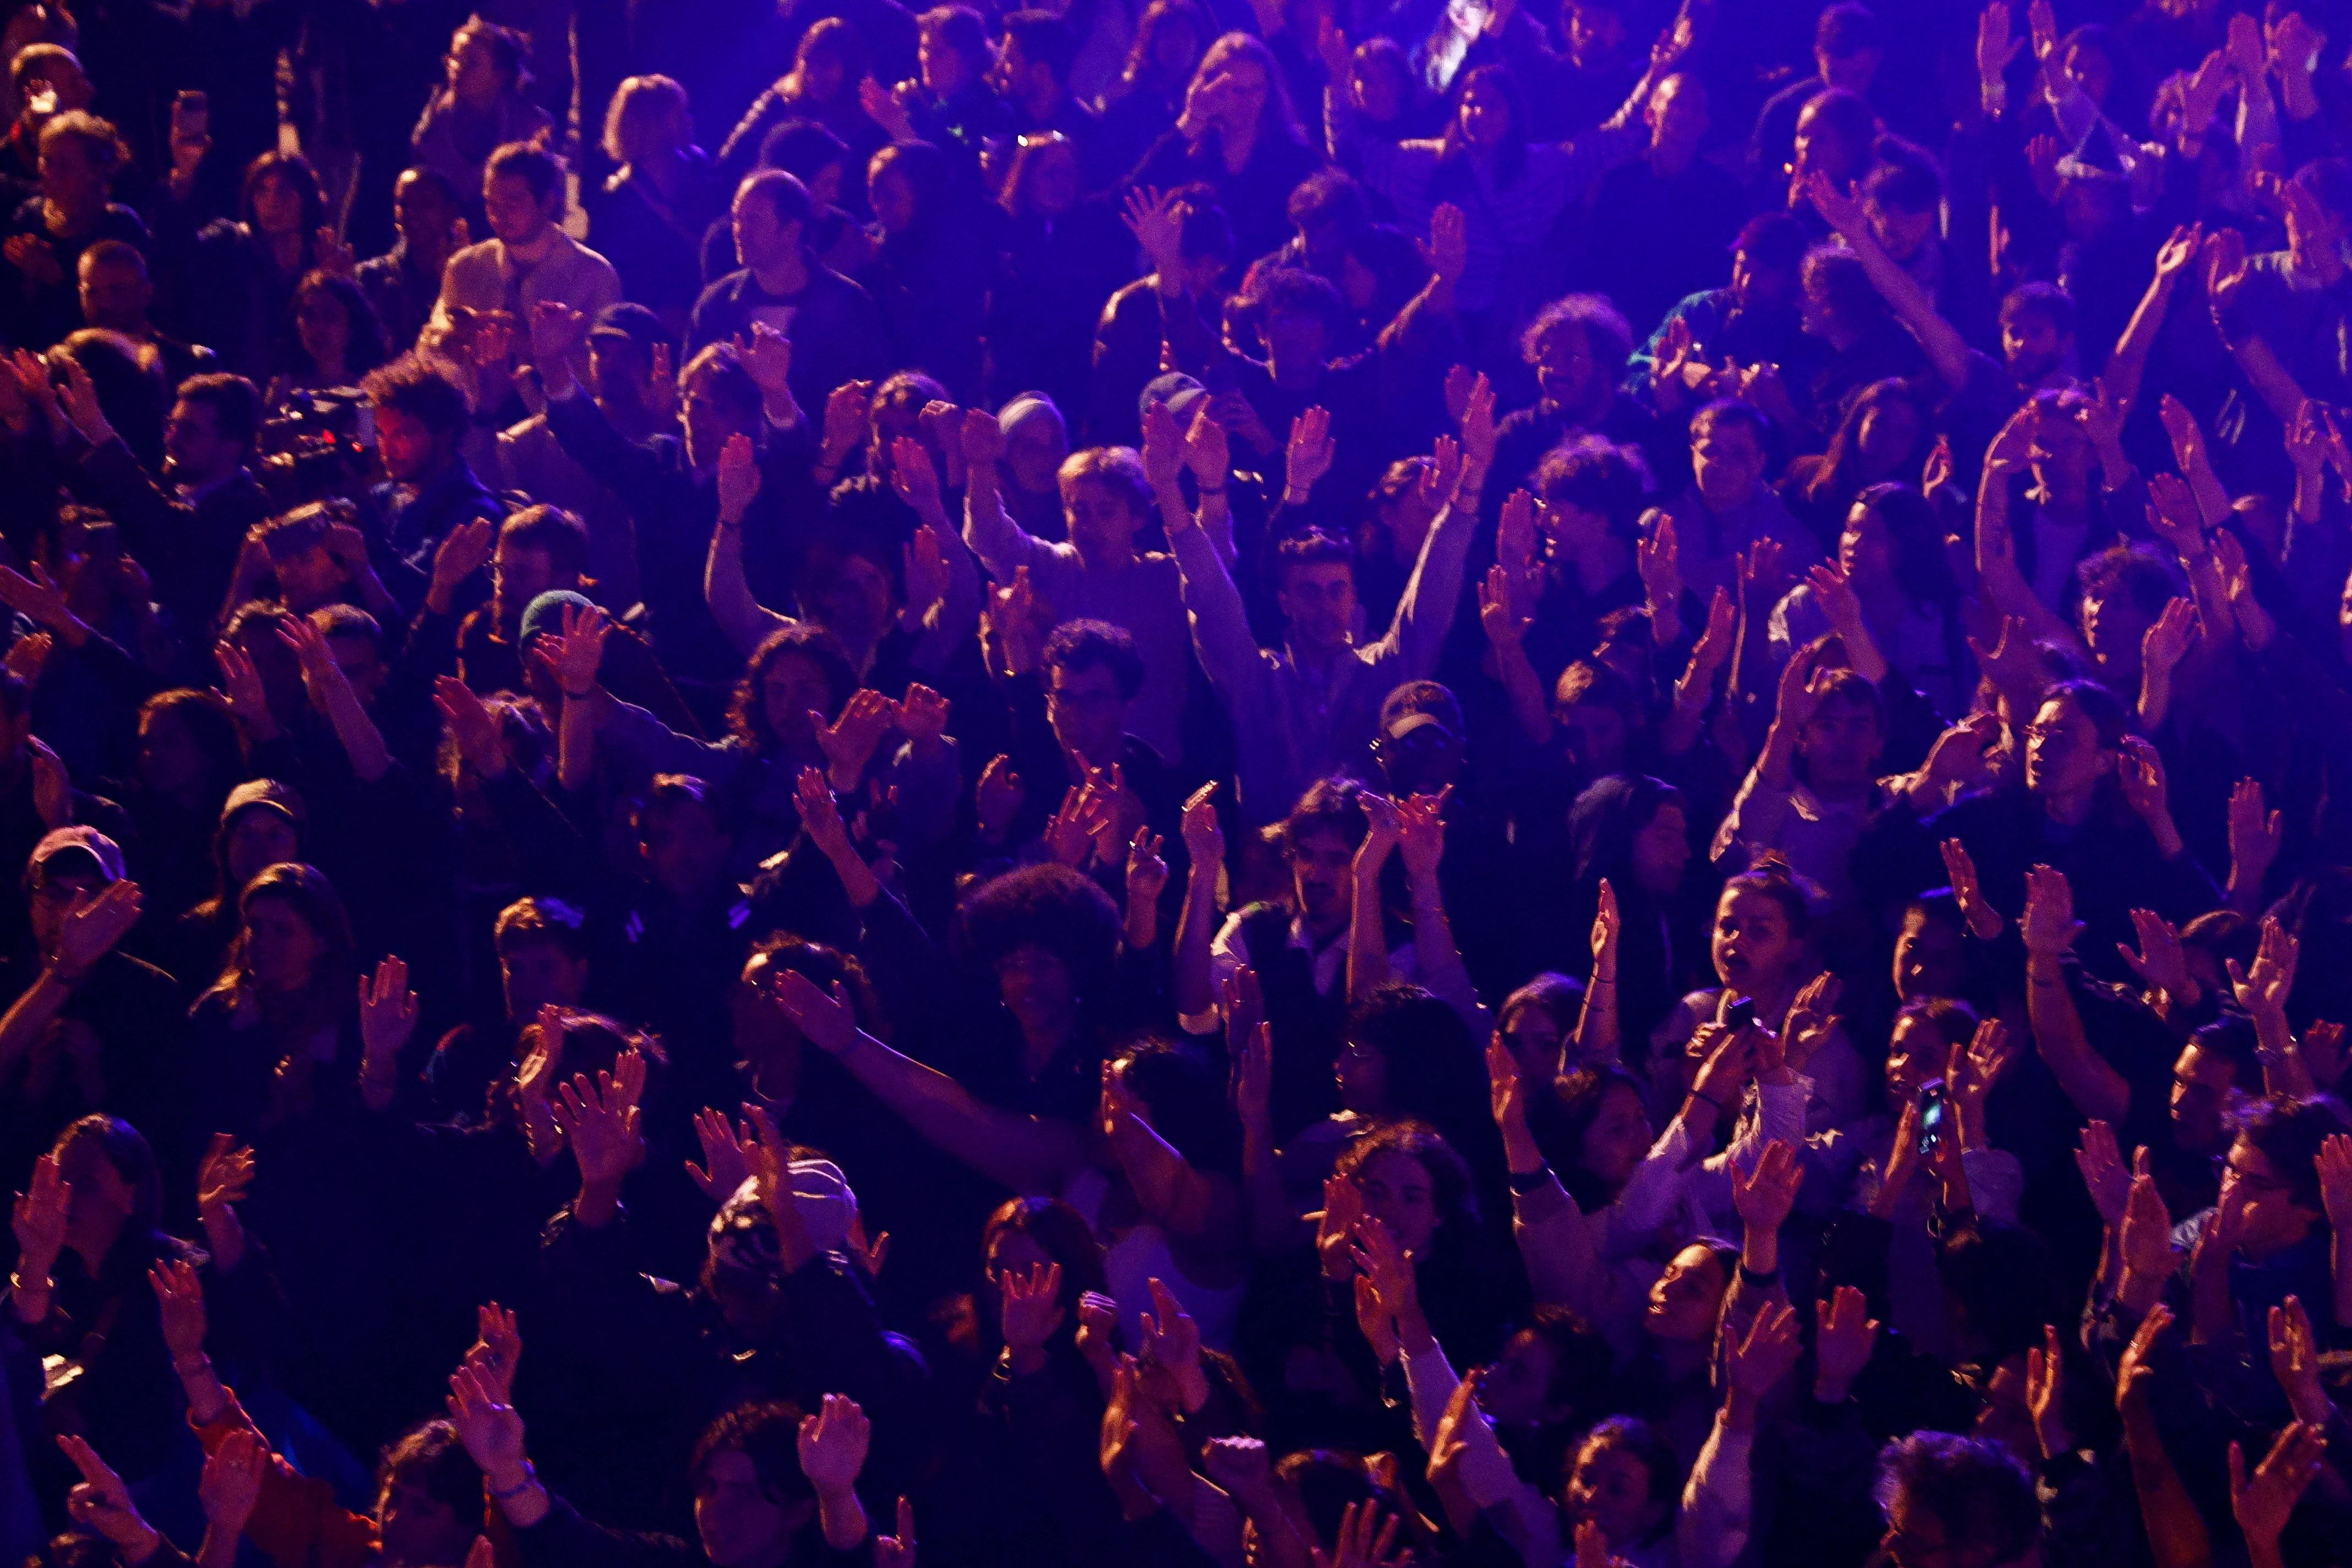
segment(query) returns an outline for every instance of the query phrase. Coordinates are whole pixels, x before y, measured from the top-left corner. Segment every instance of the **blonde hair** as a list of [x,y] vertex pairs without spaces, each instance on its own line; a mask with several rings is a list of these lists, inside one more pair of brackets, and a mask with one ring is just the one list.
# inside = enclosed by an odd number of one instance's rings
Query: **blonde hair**
[[[657,139],[672,135],[674,127],[682,127],[689,107],[688,95],[680,83],[662,74],[627,77],[619,86],[609,104],[600,142],[604,154],[624,168],[638,164],[657,147]],[[688,140],[691,132],[677,131],[677,141]]]

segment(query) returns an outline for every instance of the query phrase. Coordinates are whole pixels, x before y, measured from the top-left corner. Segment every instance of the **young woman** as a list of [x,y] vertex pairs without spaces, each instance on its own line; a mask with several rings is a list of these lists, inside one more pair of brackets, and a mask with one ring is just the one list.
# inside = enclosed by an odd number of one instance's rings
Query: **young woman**
[[840,141],[852,154],[849,181],[835,195],[819,197],[821,204],[840,205],[863,213],[863,172],[867,160],[890,140],[861,105],[859,87],[869,70],[864,38],[854,25],[837,16],[817,19],[801,37],[791,69],[762,92],[726,138],[717,162],[721,178],[731,185],[768,161],[766,148],[772,132],[788,124],[798,123],[821,127]]
[[867,168],[867,193],[875,216],[876,254],[861,275],[895,346],[893,363],[916,367],[939,378],[958,399],[971,398],[979,388],[988,274],[972,264],[976,228],[984,236],[1003,218],[1002,210],[968,202],[944,151],[928,142],[900,142],[876,153]]
[[1844,594],[1834,581],[1800,583],[1777,605],[1767,626],[1776,653],[1784,658],[1832,630],[1851,631],[1856,616],[1867,641],[1898,679],[1947,721],[1961,715],[1969,695],[1961,602],[1940,522],[1929,503],[1908,483],[1875,482],[1860,490],[1847,512],[1835,552]]
[[[299,155],[273,152],[257,157],[245,173],[237,218],[215,220],[194,236],[186,272],[190,294],[184,302],[192,334],[221,353],[225,367],[261,379],[294,366],[299,353],[292,301],[302,279],[335,260],[324,193],[310,163]],[[480,189],[478,170],[464,189]],[[180,231],[166,228],[167,249]]]
[[284,410],[295,391],[352,388],[389,356],[382,327],[363,291],[349,278],[315,269],[305,275],[291,300],[297,348],[287,371],[271,379],[264,403],[272,413]]
[[1132,168],[1174,124],[1184,104],[1188,85],[1213,33],[1213,23],[1196,0],[1152,0],[1137,22],[1134,37],[1119,79],[1104,93],[1101,133],[1117,154],[1108,160],[1115,167]]
[[504,144],[534,141],[551,130],[550,116],[528,96],[527,41],[520,32],[474,17],[454,33],[445,60],[445,80],[429,100],[411,136],[412,163],[441,173],[464,197],[477,222],[476,233],[488,232],[478,221],[484,168],[491,153]]
[[991,401],[1002,401],[1025,390],[1040,391],[1062,407],[1083,407],[1092,360],[1094,333],[1105,303],[1118,286],[1132,247],[1107,202],[1082,196],[1076,144],[1058,132],[1022,136],[1000,201],[1006,216],[996,279],[990,295],[986,329]]
[[355,1098],[360,1054],[352,935],[342,902],[321,872],[297,862],[268,865],[244,886],[238,897],[238,929],[218,977],[192,1010],[192,1053],[205,1124],[244,1137],[329,1103]]
[[675,332],[682,332],[703,282],[699,268],[699,249],[707,231],[726,208],[726,195],[708,157],[695,142],[692,114],[684,89],[666,76],[635,76],[624,80],[609,105],[603,131],[603,151],[617,167],[589,208],[588,245],[618,270],[626,298],[654,310]]
[[1780,487],[1784,505],[1830,550],[1853,503],[1866,488],[1890,481],[1916,482],[1930,447],[1934,411],[1930,400],[1909,381],[1889,378],[1872,383],[1851,396],[1824,452],[1792,458]]

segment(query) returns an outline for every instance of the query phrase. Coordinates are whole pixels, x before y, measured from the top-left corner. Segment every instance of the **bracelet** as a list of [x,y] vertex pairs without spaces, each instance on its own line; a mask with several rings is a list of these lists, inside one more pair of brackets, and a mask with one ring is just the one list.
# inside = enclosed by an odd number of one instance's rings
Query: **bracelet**
[[1706,1092],[1694,1089],[1688,1092],[1687,1098],[1703,1100],[1709,1104],[1720,1114],[1727,1112],[1727,1108],[1723,1101]]
[[1750,1268],[1743,1262],[1738,1266],[1738,1274],[1740,1281],[1753,1288],[1760,1289],[1769,1289],[1780,1279],[1780,1270],[1778,1267],[1769,1271],[1758,1271]]
[[1540,1163],[1534,1171],[1528,1173],[1511,1172],[1507,1173],[1507,1184],[1510,1191],[1516,1195],[1528,1195],[1539,1190],[1552,1179],[1552,1173],[1548,1163]]
[[569,700],[585,700],[593,695],[595,689],[593,685],[587,690],[580,692],[573,692],[566,689],[562,689],[562,695]]
[[212,1366],[207,1356],[198,1355],[189,1363],[175,1359],[172,1363],[174,1372],[185,1377],[211,1372]]
[[513,1489],[502,1490],[493,1486],[489,1489],[492,1499],[502,1501],[520,1495],[538,1484],[535,1466],[527,1458],[524,1464],[524,1479]]

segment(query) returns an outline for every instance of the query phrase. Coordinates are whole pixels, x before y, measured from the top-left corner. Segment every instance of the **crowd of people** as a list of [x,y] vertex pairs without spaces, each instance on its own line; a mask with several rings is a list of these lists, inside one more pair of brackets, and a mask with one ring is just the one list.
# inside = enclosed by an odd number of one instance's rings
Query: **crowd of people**
[[2352,1562],[2352,4],[2332,0],[1068,0],[1065,10],[872,0],[14,0],[0,8],[0,1166],[15,1252],[0,1309],[0,1560],[65,1568],[2206,1568]]

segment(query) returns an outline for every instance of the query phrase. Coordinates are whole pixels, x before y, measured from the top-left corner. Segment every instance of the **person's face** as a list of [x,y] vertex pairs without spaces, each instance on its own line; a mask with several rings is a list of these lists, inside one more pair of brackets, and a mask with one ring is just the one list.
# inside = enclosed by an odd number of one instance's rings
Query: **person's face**
[[961,51],[946,39],[943,29],[927,24],[919,30],[919,71],[923,87],[940,100],[954,96],[973,79],[972,67]]
[[2231,1147],[2221,1201],[2228,1204],[2234,1194],[2242,1204],[2242,1226],[2239,1247],[2242,1253],[2252,1258],[2266,1258],[2301,1240],[2319,1220],[2321,1215],[2296,1204],[2285,1176],[2269,1158],[2242,1134]]
[[886,234],[900,234],[912,226],[918,215],[917,203],[911,183],[893,166],[877,168],[870,175],[868,196],[877,220]]
[[1328,329],[1321,314],[1311,310],[1269,310],[1262,320],[1261,330],[1272,363],[1278,366],[1320,366],[1328,361]]
[[1065,961],[1041,945],[1030,944],[1020,947],[998,962],[996,972],[1001,999],[1028,1038],[1050,1038],[1063,1034],[1075,1023],[1079,1000],[1074,977]]
[[558,942],[535,938],[513,942],[500,955],[502,988],[508,1018],[520,1022],[535,1018],[541,1007],[551,1004],[576,1007],[583,997],[588,967],[586,960],[572,958]]
[[2225,1058],[2206,1050],[2193,1041],[2183,1047],[2173,1066],[2169,1107],[2173,1136],[2178,1146],[2189,1151],[2210,1151],[2222,1141],[2225,1110],[2234,1084],[2234,1071]]
[[1882,398],[1864,413],[1857,434],[1864,473],[1872,479],[1884,479],[1895,473],[1917,447],[1923,429],[1917,408],[1904,397]]
[[351,321],[342,303],[331,292],[321,288],[306,291],[296,303],[296,323],[301,348],[314,363],[322,368],[342,368],[351,344]]
[[551,204],[541,201],[529,181],[519,174],[510,173],[486,177],[484,190],[484,207],[493,236],[509,246],[528,246],[541,239],[551,224]]
[[555,589],[577,587],[577,579],[565,573],[561,581],[551,552],[503,537],[498,542],[492,559],[493,612],[505,635],[511,638],[519,629],[523,610],[541,594]]
[[270,865],[300,861],[301,854],[299,835],[291,820],[278,809],[255,806],[241,811],[229,826],[225,852],[232,892]]
[[411,173],[404,173],[394,190],[395,220],[402,238],[412,251],[420,251],[427,256],[437,255],[447,246],[458,214],[433,182]]
[[1598,778],[1622,770],[1629,748],[1630,732],[1624,717],[1615,707],[1596,700],[1555,706],[1555,713],[1567,759],[1583,775]]
[[311,545],[272,565],[283,605],[300,615],[333,601],[349,585],[349,575],[341,565],[322,545]]
[[1906,263],[1916,257],[1937,233],[1937,215],[1934,210],[1916,211],[1885,205],[1874,198],[1865,198],[1864,214],[1874,237],[1894,259]]
[[1942,1076],[1948,1057],[1943,1051],[1943,1037],[1928,1020],[1916,1014],[1906,1014],[1897,1019],[1890,1037],[1889,1050],[1885,1071],[1889,1102],[1897,1107],[1916,1098],[1921,1089],[1930,1080]]
[[2096,727],[2073,700],[2061,697],[2044,702],[2027,731],[2026,782],[2029,791],[2041,798],[2074,799],[2090,794],[2101,776],[2113,769],[2113,754],[2102,749]]
[[1695,1243],[1678,1252],[1649,1292],[1644,1328],[1653,1338],[1674,1342],[1699,1342],[1714,1337],[1720,1305],[1729,1282],[1725,1268],[1709,1247]]
[[1535,366],[1539,389],[1545,400],[1574,415],[1596,407],[1607,391],[1608,372],[1592,353],[1588,332],[1576,321],[1561,321],[1547,331],[1538,344]]
[[1734,254],[1731,284],[1735,297],[1743,310],[1784,310],[1796,300],[1799,290],[1799,273],[1795,268],[1767,265],[1745,250]]
[[1479,1381],[1475,1394],[1479,1406],[1500,1426],[1523,1430],[1533,1428],[1567,1414],[1553,1408],[1549,1388],[1555,1371],[1555,1358],[1548,1342],[1532,1331],[1523,1330],[1513,1336]]
[[1013,485],[1025,493],[1039,494],[1053,492],[1058,488],[1057,469],[1067,454],[1067,439],[1056,420],[1040,416],[1023,419],[1007,436],[1003,466]]
[[1227,129],[1237,131],[1252,130],[1258,126],[1273,90],[1265,68],[1255,61],[1238,58],[1228,61],[1222,69],[1223,114],[1223,121]]
[[1547,1005],[1525,1003],[1510,1013],[1501,1033],[1523,1076],[1538,1085],[1549,1085],[1559,1071],[1563,1037],[1560,1024]]
[[1332,829],[1318,829],[1302,834],[1289,856],[1295,898],[1299,910],[1311,926],[1325,927],[1346,921],[1351,890],[1354,851],[1339,833]]
[[1739,506],[1750,499],[1763,477],[1767,461],[1763,445],[1756,432],[1745,424],[1719,419],[1711,422],[1694,438],[1692,451],[1696,482],[1705,503],[1718,510]]
[[1064,748],[1097,768],[1108,767],[1123,752],[1129,702],[1119,692],[1116,678],[1108,662],[1076,668],[1061,663],[1049,667],[1048,715],[1056,737]]
[[1866,92],[1874,80],[1881,61],[1881,52],[1874,48],[1863,48],[1840,57],[1817,48],[1815,55],[1817,72],[1825,85],[1857,92]]
[[1047,216],[1060,216],[1075,207],[1083,191],[1076,147],[1068,143],[1056,143],[1034,153],[1026,184],[1028,205],[1033,211]]
[[170,710],[155,710],[142,715],[138,731],[138,763],[142,781],[150,791],[168,795],[195,789],[203,781],[206,761],[188,723]]
[[[1866,505],[1857,502],[1851,510],[1838,545],[1839,566],[1849,579],[1866,579],[1882,583],[1893,580],[1896,554],[1892,535],[1879,516]],[[1870,426],[1874,415],[1864,420],[1864,443],[1867,458]]]
[[400,485],[425,481],[444,466],[452,439],[436,434],[412,414],[379,403],[372,404],[381,460],[388,479]]
[[1402,1152],[1389,1152],[1374,1157],[1359,1169],[1355,1180],[1363,1200],[1366,1215],[1385,1223],[1403,1250],[1424,1256],[1434,1237],[1439,1220],[1433,1182],[1421,1160]]
[[685,430],[687,459],[692,468],[706,472],[715,468],[729,437],[737,434],[757,437],[758,411],[732,404],[718,395],[719,378],[716,365],[709,365],[688,378],[684,385],[681,414]]
[[1790,930],[1788,915],[1779,901],[1752,888],[1728,889],[1719,901],[1711,939],[1715,970],[1725,986],[1738,994],[1777,991],[1803,960],[1804,945]]
[[804,93],[810,101],[818,105],[828,105],[839,98],[846,81],[846,73],[841,58],[828,49],[814,51],[804,59],[800,74]]
[[292,178],[281,172],[274,172],[261,177],[255,184],[253,194],[254,226],[263,234],[275,237],[300,231],[303,218],[303,204],[300,191]]
[[371,708],[389,674],[388,668],[373,640],[363,636],[331,636],[325,639],[331,657],[363,706]]
[[107,190],[101,170],[86,143],[78,136],[62,134],[45,140],[38,153],[39,174],[43,196],[60,206],[78,209],[104,205]]
[[1626,26],[1619,6],[1601,0],[1571,0],[1563,11],[1571,58],[1580,66],[1588,66],[1613,55],[1625,42]]
[[631,339],[610,332],[593,335],[589,341],[590,379],[596,400],[604,405],[635,408],[644,407],[650,370],[649,356]]
[[698,1535],[705,1555],[716,1568],[749,1568],[781,1561],[789,1555],[789,1540],[805,1521],[813,1505],[805,1500],[788,1508],[771,1498],[761,1485],[751,1459],[738,1449],[722,1449],[709,1456],[695,1477],[694,1515]]
[[1313,653],[1330,654],[1344,648],[1351,643],[1357,614],[1356,586],[1351,563],[1318,561],[1288,568],[1277,595],[1277,604],[1288,624],[1292,638]]
[[[80,861],[85,869],[52,871],[45,867],[37,875],[28,910],[36,942],[44,954],[54,952],[65,917],[95,898],[109,884],[86,857],[75,856],[71,859]],[[66,857],[53,857],[51,864],[63,864]]]
[[446,1503],[433,1498],[417,1483],[387,1478],[378,1495],[377,1509],[382,1560],[387,1563],[451,1565],[462,1563],[478,1532],[478,1521],[467,1520]]
[[838,571],[834,574],[817,607],[819,620],[851,647],[864,647],[877,642],[887,631],[893,609],[893,587],[887,574],[874,561],[863,554],[845,555]]
[[1825,118],[1810,103],[1801,114],[1793,142],[1797,169],[1820,172],[1842,186],[1862,172],[1857,168],[1854,149],[1825,122]]
[[455,39],[446,59],[446,79],[455,96],[470,106],[485,107],[495,101],[507,85],[498,62],[495,47],[484,35],[462,31]]
[[1351,1037],[1345,1042],[1335,1065],[1341,1108],[1360,1117],[1375,1117],[1391,1114],[1397,1109],[1390,1103],[1386,1059],[1380,1050],[1360,1039]]
[[687,903],[698,902],[715,894],[724,882],[730,844],[708,805],[687,800],[648,816],[642,832],[641,846],[651,880],[675,900]]
[[1600,1526],[1612,1552],[1624,1552],[1648,1536],[1663,1520],[1662,1510],[1651,1496],[1653,1479],[1648,1465],[1619,1446],[1588,1446],[1578,1459],[1569,1483],[1567,1500],[1569,1514],[1579,1523],[1589,1521]]
[[142,268],[97,258],[86,252],[79,268],[79,300],[86,321],[92,326],[135,334],[146,330],[146,314],[152,297],[152,288]]
[[1622,1187],[1646,1154],[1652,1141],[1650,1125],[1640,1095],[1629,1085],[1617,1082],[1603,1091],[1601,1106],[1586,1132],[1579,1156],[1579,1163],[1612,1193]]
[[1861,700],[1838,697],[1821,701],[1801,729],[1798,747],[1807,764],[1809,781],[1816,789],[1852,790],[1867,785],[1873,779],[1874,767],[1883,749],[1884,738],[1876,714]]
[[2005,365],[2011,378],[2021,386],[2034,387],[2061,368],[2071,342],[2047,316],[2039,310],[2011,311],[2001,324],[2001,341]]
[[247,962],[256,984],[267,992],[282,995],[297,992],[309,984],[314,966],[325,949],[318,934],[288,899],[265,897],[253,900],[244,919]]
[[2095,105],[2104,105],[2114,85],[2114,66],[2105,51],[2078,42],[2066,48],[2062,58],[2062,68],[2068,79]]
[[1906,1002],[1934,997],[1958,997],[1966,987],[1966,944],[1958,931],[1926,914],[1915,911],[1906,913],[1895,944],[1893,978],[1900,1000]]
[[842,160],[835,159],[828,162],[812,173],[806,183],[814,205],[819,209],[835,208],[841,205],[844,184],[848,174]]
[[1358,50],[1352,62],[1351,81],[1362,115],[1374,124],[1385,124],[1396,119],[1404,110],[1405,83],[1384,58],[1370,49]]
[[1685,157],[1697,149],[1710,124],[1706,91],[1695,77],[1679,72],[1665,79],[1653,91],[1645,106],[1644,118],[1651,133],[1652,148],[1658,153]]
[[1402,736],[1383,737],[1375,742],[1375,756],[1392,795],[1400,798],[1415,795],[1435,795],[1461,779],[1465,760],[1463,740],[1442,722],[1434,721],[1414,726]]
[[1687,826],[1682,806],[1673,804],[1663,805],[1649,823],[1634,836],[1631,855],[1635,879],[1643,890],[1654,897],[1668,897],[1680,887],[1690,856]]
[[831,689],[823,670],[813,659],[795,652],[777,657],[765,674],[761,696],[768,723],[787,746],[799,747],[812,743],[814,737],[812,713],[831,714],[834,705]]
[[1948,1526],[1931,1510],[1913,1502],[1906,1493],[1898,1491],[1886,1506],[1887,1529],[1881,1544],[1894,1568],[1978,1568],[1990,1561],[1987,1553],[1969,1548],[1965,1542],[1955,1540]]
[[2137,663],[2143,640],[2154,619],[2124,588],[2113,584],[2085,590],[2077,607],[2085,643],[2103,665],[2119,664],[2126,668]]
[[801,235],[799,223],[784,224],[778,220],[775,205],[759,191],[739,192],[731,210],[731,221],[739,256],[746,267],[757,268],[772,268],[798,250]]
[[1097,479],[1085,477],[1066,480],[1062,487],[1066,521],[1070,540],[1087,567],[1100,567],[1132,555],[1134,537],[1143,523],[1129,500]]
[[1465,142],[1474,149],[1489,149],[1499,145],[1508,134],[1512,124],[1510,105],[1502,92],[1491,81],[1482,80],[1473,83],[1463,94],[1457,110],[1461,131]]

